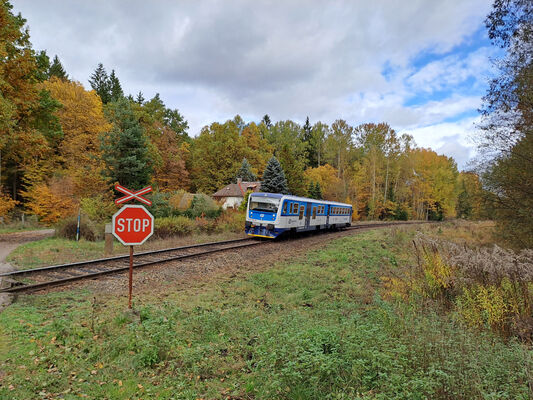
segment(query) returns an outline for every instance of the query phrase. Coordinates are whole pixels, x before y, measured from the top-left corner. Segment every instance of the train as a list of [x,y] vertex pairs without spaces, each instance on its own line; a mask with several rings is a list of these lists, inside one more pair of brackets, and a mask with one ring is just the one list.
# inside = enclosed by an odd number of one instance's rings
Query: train
[[291,233],[343,228],[351,225],[353,209],[350,204],[342,203],[274,193],[255,192],[250,194],[247,205],[245,225],[245,232],[248,236],[272,239]]

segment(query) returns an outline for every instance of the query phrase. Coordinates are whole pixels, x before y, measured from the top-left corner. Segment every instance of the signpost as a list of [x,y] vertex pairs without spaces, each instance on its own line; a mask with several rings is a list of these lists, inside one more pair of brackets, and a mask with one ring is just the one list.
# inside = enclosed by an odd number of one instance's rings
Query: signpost
[[[132,288],[133,266],[133,246],[142,244],[153,234],[154,228],[154,217],[143,205],[125,205],[112,216],[112,234],[124,245],[130,246],[129,269],[129,308],[132,309]],[[152,204],[150,200],[143,198],[142,195],[152,191],[152,187],[149,186],[137,191],[130,190],[117,184],[115,189],[127,195],[114,201],[117,205],[121,204],[129,200],[134,199],[148,205]]]

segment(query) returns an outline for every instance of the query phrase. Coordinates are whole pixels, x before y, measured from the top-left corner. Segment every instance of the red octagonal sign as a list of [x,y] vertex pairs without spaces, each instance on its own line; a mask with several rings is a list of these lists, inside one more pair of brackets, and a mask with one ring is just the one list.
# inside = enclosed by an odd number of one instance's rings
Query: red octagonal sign
[[144,206],[138,205],[126,205],[114,214],[112,218],[113,235],[124,245],[139,245],[143,243],[153,234],[154,228],[154,217]]

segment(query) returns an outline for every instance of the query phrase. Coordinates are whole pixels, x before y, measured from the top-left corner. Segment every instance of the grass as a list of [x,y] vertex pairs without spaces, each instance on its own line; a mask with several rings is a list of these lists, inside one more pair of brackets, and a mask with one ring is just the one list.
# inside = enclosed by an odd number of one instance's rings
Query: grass
[[[59,264],[92,259],[100,258],[104,257],[104,241],[97,241],[93,242],[82,239],[78,242],[63,238],[53,237],[23,244],[14,250],[7,258],[8,262],[20,269],[36,268],[42,266]],[[151,239],[141,246],[135,246],[135,252],[172,247],[177,247],[183,245],[238,238],[243,236],[231,233],[222,233],[220,234],[201,234],[191,235],[187,237],[164,239]],[[113,255],[128,254],[128,247],[121,244],[115,240]]]
[[0,381],[0,398],[21,399],[35,398],[184,399],[475,399],[526,399],[532,394],[528,388],[533,362],[532,350],[512,340],[506,342],[486,331],[470,331],[427,304],[424,308],[411,304],[387,302],[381,298],[381,277],[410,259],[412,227],[392,230],[374,231],[335,240],[303,257],[279,264],[263,272],[206,284],[194,283],[186,291],[173,291],[170,284],[162,291],[137,294],[134,314],[125,310],[125,298],[86,292],[68,292],[21,298],[0,314],[0,368],[5,374]]

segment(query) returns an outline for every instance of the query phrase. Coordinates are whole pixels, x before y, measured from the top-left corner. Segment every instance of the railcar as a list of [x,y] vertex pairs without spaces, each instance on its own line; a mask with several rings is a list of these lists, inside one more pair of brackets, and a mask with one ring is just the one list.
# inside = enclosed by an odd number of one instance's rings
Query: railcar
[[249,196],[246,214],[245,233],[250,236],[268,238],[275,238],[290,232],[300,232],[347,227],[351,225],[353,208],[350,204],[341,203],[273,193],[266,193],[256,192]]

